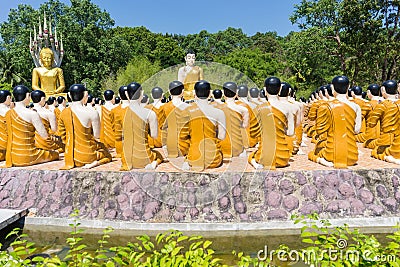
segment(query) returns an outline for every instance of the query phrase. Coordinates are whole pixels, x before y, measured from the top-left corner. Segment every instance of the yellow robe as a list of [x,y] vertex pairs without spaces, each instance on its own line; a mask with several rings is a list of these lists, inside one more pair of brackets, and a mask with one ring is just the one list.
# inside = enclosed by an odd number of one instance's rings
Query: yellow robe
[[8,133],[6,159],[6,167],[19,166],[30,166],[36,164],[43,163],[59,159],[59,152],[52,150],[45,150],[35,147],[35,127],[18,116],[15,110],[11,110],[6,113],[7,135]]
[[[167,102],[163,107],[166,119],[165,120],[166,130],[163,130],[163,142],[167,147],[168,157],[174,158],[187,155],[190,143],[189,140],[189,126],[188,128],[189,115],[187,109],[182,110],[176,107],[172,102]],[[162,128],[165,129],[165,127]]]
[[46,150],[58,150],[59,152],[63,152],[64,146],[59,137],[54,135],[53,132],[50,127],[50,123],[47,119],[41,118],[41,120],[47,132],[48,136],[46,139],[40,136],[38,132],[35,132],[35,146],[38,148]]
[[76,167],[81,167],[87,164],[93,163],[95,161],[99,161],[99,165],[110,162],[112,158],[111,155],[103,143],[96,141],[94,137],[93,138],[92,128],[83,126],[77,116],[72,112],[71,108],[67,108],[62,111],[60,119],[60,133],[65,143],[65,166],[61,169],[67,170]]
[[0,115],[0,161],[4,161],[6,158],[7,140],[7,130],[6,117]]
[[186,76],[183,83],[184,83],[184,94],[183,96],[185,100],[192,100],[194,97],[194,86],[197,81],[202,80],[203,80],[202,71],[200,67],[196,66],[194,66]]
[[157,165],[161,163],[163,159],[162,155],[157,151],[152,150],[149,145],[148,141],[149,129],[149,125],[137,115],[128,107],[123,123],[124,127],[123,131],[124,139],[123,145],[122,164],[121,170],[127,171],[136,168],[140,169],[153,162],[153,161],[157,161]]
[[399,134],[399,118],[398,120],[399,113],[398,104],[390,100],[385,100],[377,105],[373,111],[367,122],[367,127],[375,127],[380,121],[380,136],[374,140],[373,140],[368,143],[368,147],[373,149],[371,155],[376,158],[383,160],[385,150],[393,143],[396,135]]
[[239,101],[234,102],[237,104],[244,107],[248,109],[249,115],[249,124],[247,128],[246,129],[242,128],[241,128],[243,144],[244,148],[251,148],[256,146],[259,141],[259,140],[258,136],[257,138],[252,137],[251,132],[256,130],[259,127],[257,118],[256,118],[254,110],[246,103],[243,102],[239,100]]
[[366,130],[366,119],[365,119],[367,114],[370,110],[370,106],[368,102],[363,100],[363,99],[356,98],[352,100],[355,103],[360,107],[361,111],[362,119],[362,123],[360,131],[356,136],[356,138],[357,142],[360,138],[357,136],[360,136],[364,134]]
[[119,105],[118,106],[111,110],[111,119],[113,122],[114,134],[115,140],[116,156],[117,158],[122,157],[123,150],[123,146],[122,142],[123,138],[123,124],[125,113],[128,107],[123,108],[121,107],[123,106]]
[[222,165],[223,156],[219,144],[217,137],[217,125],[214,125],[205,115],[200,109],[196,103],[194,103],[189,107],[187,108],[190,118],[189,123],[190,145],[186,159],[193,170],[198,171],[202,171],[208,168],[215,168]]
[[241,127],[243,120],[241,114],[231,109],[226,105],[220,105],[217,107],[224,112],[226,119],[226,136],[224,140],[220,141],[220,146],[224,157],[237,157],[243,152],[244,148],[243,144]]
[[315,150],[310,152],[308,156],[310,160],[317,162],[318,157],[323,158],[328,161],[333,162],[335,168],[345,168],[356,164],[358,159],[358,148],[356,142],[354,130],[355,124],[356,113],[350,106],[335,99],[324,103],[319,106],[316,121],[316,133],[320,136],[325,136],[326,139],[321,140],[316,146]]
[[112,120],[112,118],[113,118],[111,114],[112,110],[109,110],[103,106],[101,106],[101,115],[100,129],[101,127],[100,134],[100,142],[101,142],[108,148],[113,148],[116,146],[115,145],[114,124]]
[[156,139],[152,138],[149,134],[149,144],[151,148],[161,148],[163,144],[162,143],[162,129],[166,118],[164,110],[164,105],[160,106],[160,108],[156,108],[153,104],[150,104],[146,106],[146,108],[150,109],[156,113],[158,125],[158,135]]
[[254,158],[257,163],[269,169],[274,169],[277,167],[284,167],[288,166],[288,163],[291,156],[287,141],[286,128],[287,130],[287,118],[282,112],[272,106],[268,103],[265,103],[258,106],[255,110],[260,126],[257,130],[252,132],[252,136],[260,138],[259,146],[257,150],[249,155],[248,160],[249,164]]

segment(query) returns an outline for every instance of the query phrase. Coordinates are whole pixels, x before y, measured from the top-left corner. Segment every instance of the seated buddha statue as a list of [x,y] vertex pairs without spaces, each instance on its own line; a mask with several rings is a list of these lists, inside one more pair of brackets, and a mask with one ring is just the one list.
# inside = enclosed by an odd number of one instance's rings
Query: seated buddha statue
[[20,85],[13,88],[13,96],[15,100],[15,107],[6,113],[6,120],[8,136],[7,142],[6,161],[6,167],[19,166],[30,166],[36,164],[43,163],[59,159],[59,153],[55,150],[47,150],[35,147],[35,131],[45,140],[49,137],[47,132],[38,113],[35,111],[25,107],[30,104],[30,93],[28,88],[22,85]]
[[200,67],[195,65],[196,56],[193,50],[188,50],[185,57],[186,66],[179,68],[178,73],[178,81],[182,82],[184,84],[184,88],[185,88],[183,96],[186,101],[194,99],[194,85],[197,81],[205,79],[204,78],[203,69]]
[[224,112],[226,120],[226,135],[225,139],[220,142],[220,147],[224,158],[239,157],[245,157],[246,155],[242,139],[242,134],[241,130],[242,128],[246,129],[249,123],[249,114],[248,109],[244,107],[235,103],[235,99],[237,96],[237,84],[233,82],[227,82],[223,84],[223,89],[225,100],[225,104],[216,107],[220,109]]
[[[283,82],[282,85],[281,89],[278,95],[278,100],[285,105],[286,105],[289,111],[292,115],[294,117],[295,123],[295,133],[298,128],[302,129],[301,120],[302,119],[301,114],[301,107],[293,102],[289,101],[289,95],[292,89],[291,85],[287,82]],[[292,136],[286,136],[289,149],[291,154],[295,155],[299,151],[300,145],[300,144],[297,140],[297,135],[295,134]]]
[[87,169],[91,168],[110,162],[112,158],[108,150],[104,145],[104,144],[98,141],[100,134],[100,121],[98,113],[94,110],[84,105],[87,102],[88,92],[84,85],[80,84],[74,84],[69,89],[69,93],[72,103],[62,111],[60,118],[60,127],[59,132],[65,144],[65,156],[64,154],[65,165],[62,169],[68,170],[77,167],[81,167]]
[[114,148],[115,146],[115,142],[114,127],[113,129],[114,124],[112,118],[111,111],[116,107],[114,104],[115,99],[115,95],[113,91],[111,90],[108,90],[104,91],[103,96],[105,101],[104,105],[101,105],[98,112],[99,112],[100,120],[100,142],[101,142],[108,148]]
[[162,129],[166,118],[164,110],[164,103],[162,103],[162,99],[164,95],[163,90],[162,88],[158,87],[154,87],[151,91],[151,96],[153,100],[153,104],[149,104],[145,107],[155,112],[157,118],[158,128],[158,134],[156,139],[152,138],[149,134],[149,144],[151,148],[161,148],[162,146]]
[[59,136],[55,135],[58,131],[58,124],[56,118],[55,113],[50,111],[49,109],[44,108],[46,100],[46,96],[44,92],[40,90],[36,90],[31,93],[31,98],[34,106],[34,110],[38,113],[45,128],[47,132],[48,136],[47,138],[42,138],[38,132],[35,132],[35,143],[36,147],[46,150],[58,150],[59,152],[63,152],[63,144]]
[[192,103],[187,109],[190,117],[188,123],[190,139],[190,143],[185,162],[182,169],[186,170],[201,171],[206,169],[218,167],[222,165],[223,155],[219,146],[219,141],[225,139],[226,131],[225,115],[223,111],[211,105],[208,100],[211,93],[211,86],[209,82],[202,80],[197,82],[194,87],[196,98],[196,102]]
[[256,146],[258,142],[258,138],[253,138],[250,134],[251,131],[253,131],[258,128],[258,121],[256,117],[253,108],[257,107],[249,101],[248,98],[249,88],[245,85],[239,85],[238,88],[238,99],[235,103],[244,107],[248,109],[249,115],[249,123],[247,127],[245,128],[241,128],[242,136],[242,137],[244,148],[251,148]]
[[314,150],[309,153],[308,158],[313,161],[329,167],[341,168],[345,168],[356,164],[358,159],[358,148],[356,142],[355,135],[360,131],[361,125],[361,110],[358,105],[348,100],[347,93],[350,82],[346,76],[337,76],[332,81],[332,85],[335,97],[332,101],[326,101],[319,106],[315,126],[316,135],[324,136],[324,140],[316,145]]
[[380,124],[380,135],[374,140],[369,143],[369,146],[374,147],[371,154],[374,158],[387,161],[398,164],[400,163],[400,122],[400,105],[399,101],[396,97],[397,91],[397,82],[393,80],[384,81],[381,91],[384,101],[376,105],[368,118],[367,123],[367,127],[376,127],[379,120]]
[[7,133],[6,114],[10,109],[11,98],[11,94],[10,91],[6,90],[0,90],[0,161],[4,161],[6,157],[7,142],[7,138],[8,134]]
[[133,82],[128,85],[126,91],[130,104],[126,111],[123,126],[123,134],[124,138],[123,143],[122,165],[121,170],[130,170],[133,168],[155,169],[163,160],[162,155],[157,151],[151,149],[148,143],[148,139],[149,131],[152,138],[157,138],[158,134],[158,130],[157,117],[155,112],[142,106],[141,101],[143,97],[143,89],[139,83]]
[[182,101],[184,86],[180,81],[172,81],[169,85],[169,91],[172,98],[171,100],[163,106],[164,112],[166,117],[165,122],[163,126],[163,131],[162,142],[166,147],[166,152],[169,158],[174,158],[184,156],[188,153],[189,143],[189,131],[187,123],[189,119],[189,115],[186,110],[190,105]]
[[119,89],[119,96],[121,100],[121,103],[111,110],[111,119],[113,123],[114,135],[116,152],[116,156],[117,158],[121,158],[123,151],[122,141],[123,139],[123,124],[125,113],[129,105],[129,101],[126,94],[126,86],[121,86]]
[[54,59],[54,55],[53,51],[49,48],[43,48],[40,52],[40,61],[41,67],[37,67],[33,69],[32,76],[32,90],[41,90],[48,96],[52,96],[63,92],[65,88],[65,84],[64,79],[63,72],[61,68],[53,66]]
[[373,127],[369,127],[367,123],[369,119],[372,114],[372,112],[379,103],[382,102],[381,98],[381,87],[377,84],[368,85],[367,94],[369,101],[367,101],[364,108],[365,116],[365,121],[366,127],[365,132],[357,135],[357,142],[361,142],[364,143],[363,146],[368,148],[373,149],[375,145],[371,142],[378,138],[380,135],[380,121],[377,121],[377,124]]
[[282,86],[280,79],[276,77],[270,77],[265,80],[264,85],[268,100],[268,102],[257,106],[255,112],[258,119],[260,127],[251,133],[254,137],[259,137],[260,141],[257,150],[250,154],[247,161],[256,169],[265,169],[263,168],[274,169],[277,167],[284,167],[288,166],[291,155],[287,140],[287,136],[293,136],[295,127],[295,118],[290,106],[279,101],[278,95]]

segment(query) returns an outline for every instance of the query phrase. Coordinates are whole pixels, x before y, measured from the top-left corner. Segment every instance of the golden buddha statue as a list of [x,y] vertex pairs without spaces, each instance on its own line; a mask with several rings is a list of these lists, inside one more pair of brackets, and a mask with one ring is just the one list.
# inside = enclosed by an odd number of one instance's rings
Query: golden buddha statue
[[166,149],[165,150],[169,158],[175,158],[187,155],[190,143],[189,137],[189,129],[188,127],[189,115],[186,110],[190,105],[182,101],[182,97],[184,86],[180,81],[172,81],[169,85],[169,90],[172,100],[164,105],[163,108],[165,116],[165,122],[163,126],[162,142]]
[[22,85],[14,87],[13,94],[15,101],[15,107],[6,113],[6,120],[8,135],[6,157],[6,167],[19,166],[28,166],[36,164],[43,163],[59,159],[59,155],[58,151],[41,149],[35,146],[35,130],[44,140],[49,137],[39,115],[36,111],[25,108],[30,102],[30,96],[29,89]]
[[348,100],[347,95],[347,91],[349,87],[349,79],[345,76],[337,76],[332,81],[332,86],[334,90],[335,99],[323,103],[319,106],[315,124],[315,131],[318,136],[323,136],[316,145],[314,150],[309,153],[308,158],[313,161],[328,167],[345,168],[356,164],[358,159],[358,148],[356,143],[355,134],[359,132],[361,127],[361,110],[358,105]]
[[190,144],[186,160],[181,169],[187,170],[202,171],[209,168],[215,168],[222,165],[223,155],[220,149],[219,141],[225,139],[226,131],[225,132],[226,126],[224,112],[219,109],[212,106],[208,101],[211,91],[210,83],[206,81],[198,81],[194,87],[197,101],[187,108],[190,118],[188,123],[190,139]]
[[159,87],[154,87],[151,91],[151,95],[153,99],[154,102],[151,104],[149,104],[145,107],[151,110],[156,113],[159,130],[158,128],[158,135],[156,139],[152,138],[149,134],[149,144],[151,148],[161,148],[162,146],[162,129],[166,118],[164,110],[164,103],[162,103],[163,93],[163,89]]
[[149,130],[152,138],[158,137],[158,131],[157,118],[155,112],[146,108],[141,105],[141,101],[143,97],[143,89],[139,83],[133,82],[128,85],[126,90],[130,104],[126,112],[124,120],[123,136],[124,136],[123,144],[122,165],[121,170],[130,170],[133,168],[155,169],[163,160],[162,155],[157,151],[151,149],[148,143]]
[[282,85],[280,79],[276,77],[270,77],[265,80],[264,87],[268,98],[268,102],[257,106],[255,110],[256,115],[259,120],[260,127],[251,132],[253,137],[259,137],[260,141],[257,150],[251,153],[248,158],[248,162],[256,169],[265,169],[263,168],[274,169],[277,167],[284,167],[288,166],[291,155],[287,136],[294,136],[295,123],[294,116],[290,106],[278,100],[278,95]]
[[63,110],[60,117],[60,127],[59,132],[65,144],[65,165],[62,169],[68,170],[77,167],[82,167],[86,169],[92,168],[102,164],[110,162],[112,158],[107,148],[98,139],[100,135],[100,120],[97,111],[86,106],[83,104],[87,102],[88,92],[84,85],[78,84],[74,84],[69,89],[69,94],[72,101],[71,105]]
[[0,161],[4,161],[6,157],[7,141],[8,136],[7,131],[6,117],[6,113],[10,110],[11,99],[11,95],[10,91],[6,90],[0,90]]
[[61,68],[53,66],[54,59],[54,55],[53,51],[49,48],[43,48],[40,52],[40,59],[41,67],[37,67],[33,69],[32,76],[32,90],[42,90],[46,95],[50,96],[64,92],[65,86],[63,72]]
[[375,158],[398,164],[400,164],[400,105],[399,101],[396,97],[397,91],[397,82],[393,80],[384,81],[381,91],[385,100],[376,106],[369,117],[367,123],[368,127],[375,127],[379,120],[381,131],[379,137],[369,143],[369,145],[374,147],[371,153],[371,155]]
[[114,92],[111,90],[106,90],[103,94],[105,102],[105,104],[100,106],[99,110],[98,110],[100,118],[100,142],[101,142],[108,148],[114,148],[115,146],[115,142],[114,127],[113,129],[114,124],[112,118],[111,112],[116,106],[114,105],[115,97]]
[[237,87],[236,83],[232,82],[226,82],[223,86],[224,93],[225,99],[225,103],[216,107],[220,109],[224,112],[226,120],[226,135],[225,139],[220,142],[221,151],[222,151],[224,158],[237,157],[245,157],[246,155],[242,139],[242,134],[241,130],[242,128],[246,129],[249,123],[249,112],[246,108],[235,103],[235,99],[237,96]]
[[178,73],[178,81],[182,82],[184,85],[185,91],[184,89],[184,94],[183,96],[185,100],[190,100],[194,99],[194,86],[197,81],[205,79],[204,78],[203,69],[198,66],[194,66],[196,57],[194,52],[193,50],[189,50],[185,56],[186,66],[179,68]]

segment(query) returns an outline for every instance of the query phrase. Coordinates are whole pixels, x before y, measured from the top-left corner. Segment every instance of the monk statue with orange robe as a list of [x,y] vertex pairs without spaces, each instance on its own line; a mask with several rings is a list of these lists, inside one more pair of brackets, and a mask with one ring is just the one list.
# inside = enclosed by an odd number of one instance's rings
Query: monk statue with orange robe
[[223,93],[220,89],[216,89],[212,91],[213,96],[213,100],[212,104],[216,106],[217,108],[219,105],[223,105],[225,102],[222,101]]
[[356,140],[359,140],[358,136],[359,136],[365,133],[366,129],[366,122],[365,118],[367,113],[369,110],[369,105],[368,101],[367,101],[362,98],[362,94],[363,92],[362,87],[358,86],[354,86],[351,91],[352,97],[352,102],[356,103],[361,109],[362,119],[362,123],[360,132],[356,135]]
[[161,148],[162,146],[162,129],[166,118],[164,110],[164,103],[162,103],[163,93],[163,89],[159,87],[154,87],[151,91],[151,96],[153,99],[153,103],[146,106],[146,108],[150,109],[155,112],[155,113],[157,117],[158,127],[159,127],[158,132],[157,138],[152,138],[149,134],[149,144],[151,148]]
[[30,93],[28,88],[22,85],[20,85],[13,88],[13,94],[15,101],[15,107],[6,113],[6,120],[8,137],[7,141],[6,162],[6,167],[19,166],[30,166],[36,164],[43,163],[59,159],[59,153],[55,150],[47,150],[35,147],[35,131],[44,139],[47,139],[49,136],[38,113],[33,110],[25,108],[30,102]]
[[194,51],[192,50],[188,50],[185,57],[186,66],[182,67],[178,70],[178,81],[182,82],[184,85],[185,91],[184,89],[184,94],[183,96],[186,101],[195,99],[194,98],[194,86],[197,81],[205,79],[204,78],[203,69],[200,67],[195,65],[196,56]]
[[223,89],[225,100],[225,104],[216,107],[220,109],[224,112],[226,120],[226,138],[220,142],[221,150],[224,158],[239,157],[246,157],[246,152],[244,149],[242,138],[242,134],[241,130],[242,128],[246,129],[249,123],[249,114],[248,109],[244,107],[235,103],[235,99],[237,96],[237,92],[238,88],[236,83],[232,82],[227,82],[223,84]]
[[100,121],[98,113],[93,109],[85,106],[88,96],[88,92],[84,85],[80,84],[74,84],[69,89],[69,94],[72,101],[69,107],[65,108],[62,112],[60,118],[60,127],[59,132],[65,144],[65,153],[64,157],[65,161],[65,165],[62,169],[67,170],[76,167],[81,167],[87,169],[91,168],[110,162],[112,158],[107,148],[100,142],[98,140],[100,136]]
[[186,110],[190,105],[182,101],[184,86],[180,81],[172,81],[169,85],[169,90],[172,100],[164,105],[163,108],[165,116],[165,122],[163,128],[163,145],[167,147],[164,149],[169,158],[175,158],[187,155],[189,147],[189,129],[187,124],[189,120],[189,115]]
[[60,137],[55,134],[58,132],[58,126],[54,112],[52,112],[44,107],[46,100],[46,96],[44,92],[40,90],[36,90],[31,93],[31,98],[34,105],[34,110],[38,113],[47,132],[48,136],[46,139],[42,138],[38,132],[35,133],[35,143],[36,147],[47,150],[58,150],[60,153],[63,152],[64,146],[62,142]]
[[399,101],[396,97],[397,91],[397,82],[393,80],[384,81],[381,91],[384,100],[375,107],[368,119],[367,124],[368,127],[375,127],[379,121],[381,130],[380,135],[377,139],[371,141],[369,145],[375,146],[371,153],[372,157],[397,164],[400,164],[400,105]]
[[358,149],[355,136],[360,130],[361,126],[361,110],[358,105],[348,100],[347,96],[350,80],[345,76],[337,76],[332,81],[332,85],[334,93],[335,99],[330,101],[326,101],[319,106],[315,126],[316,134],[325,138],[316,145],[314,150],[309,153],[308,158],[313,161],[328,167],[343,168],[355,165],[358,159]]
[[256,169],[274,169],[277,167],[284,167],[288,166],[291,155],[289,146],[287,141],[289,137],[294,135],[295,123],[294,115],[290,106],[279,101],[278,95],[282,86],[280,79],[276,77],[270,77],[265,80],[264,87],[269,102],[257,106],[255,112],[258,119],[260,127],[251,133],[253,137],[259,137],[260,141],[257,150],[250,154],[247,161]]
[[112,109],[111,114],[111,120],[113,123],[114,135],[116,152],[116,156],[117,158],[121,158],[122,157],[123,149],[123,143],[122,145],[123,137],[123,124],[125,113],[129,105],[129,101],[126,94],[126,86],[121,86],[119,89],[119,96],[121,99],[121,104],[117,105],[116,107]]
[[0,90],[0,161],[4,161],[6,157],[7,141],[8,136],[7,133],[6,114],[10,109],[11,99],[11,95],[10,91],[6,90]]
[[143,89],[139,83],[133,82],[128,85],[126,91],[130,104],[125,114],[124,122],[123,135],[124,137],[123,144],[122,165],[121,170],[130,170],[134,168],[142,169],[142,168],[154,170],[163,160],[162,155],[157,151],[151,149],[148,142],[149,131],[152,138],[156,138],[158,135],[158,128],[157,117],[155,112],[146,108],[141,105],[141,101],[143,97]]
[[252,148],[256,146],[258,142],[258,138],[253,138],[250,134],[250,132],[255,130],[259,127],[258,125],[258,121],[256,117],[253,108],[257,107],[248,100],[248,95],[249,91],[248,87],[245,85],[239,85],[238,88],[238,99],[235,103],[244,107],[248,110],[249,114],[249,123],[246,128],[241,128],[243,144],[245,149],[250,148]]
[[113,91],[111,90],[106,90],[103,94],[105,102],[104,105],[101,105],[98,112],[100,117],[100,142],[101,142],[108,148],[114,148],[115,146],[115,142],[114,127],[113,129],[114,124],[112,118],[111,112],[116,106],[114,105],[115,101],[115,95]]
[[[295,120],[295,133],[296,133],[296,129],[302,129],[301,120],[302,119],[300,106],[296,104],[293,102],[289,101],[289,97],[290,93],[293,89],[289,83],[283,81],[281,89],[278,95],[279,97],[279,101],[286,105],[291,113]],[[296,135],[290,136],[286,136],[290,153],[294,155],[298,152],[300,147],[300,143],[297,140],[297,135],[295,134]]]
[[264,103],[259,100],[260,98],[259,96],[260,92],[258,88],[251,88],[250,87],[249,92],[250,100],[249,98],[250,105],[254,110],[255,108],[255,107],[261,104],[263,104]]
[[57,102],[57,106],[54,110],[54,115],[55,113],[57,124],[60,117],[61,112],[66,108],[66,100],[64,96],[58,96],[56,100]]
[[197,100],[187,109],[190,117],[188,124],[189,128],[190,144],[186,160],[182,167],[183,170],[203,171],[203,170],[211,168],[216,168],[222,165],[223,157],[219,144],[220,140],[224,140],[226,133],[226,119],[223,111],[211,105],[208,100],[211,94],[211,86],[209,82],[203,80],[197,82],[194,87]]
[[381,87],[377,84],[372,84],[368,86],[367,95],[370,100],[366,102],[365,109],[365,117],[366,127],[365,132],[357,135],[356,137],[358,142],[364,143],[363,146],[372,149],[376,146],[372,142],[380,136],[380,121],[377,121],[377,124],[373,127],[369,127],[367,122],[372,114],[372,112],[379,103],[382,102],[381,97]]

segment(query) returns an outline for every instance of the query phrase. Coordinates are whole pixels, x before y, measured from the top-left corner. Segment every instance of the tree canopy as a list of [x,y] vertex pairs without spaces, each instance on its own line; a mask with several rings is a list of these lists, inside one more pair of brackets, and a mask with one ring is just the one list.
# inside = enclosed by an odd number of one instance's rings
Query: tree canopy
[[57,0],[47,0],[37,10],[23,3],[10,11],[7,21],[0,24],[1,41],[0,46],[0,87],[9,88],[19,83],[30,85],[32,70],[34,66],[28,49],[29,37],[38,22],[38,18],[45,12],[64,40],[65,55],[62,66],[67,87],[72,84],[85,82],[94,95],[98,95],[105,89],[116,89],[124,83],[128,83],[131,79],[142,82],[157,72],[168,67],[184,63],[185,52],[189,49],[194,49],[198,61],[213,61],[228,65],[240,71],[261,87],[265,78],[274,75],[292,84],[304,95],[323,84],[329,83],[333,76],[340,74],[348,75],[354,84],[365,86],[373,82],[379,83],[388,79],[396,79],[398,75],[399,45],[399,32],[400,0],[385,1],[377,0],[302,0],[300,4],[294,6],[294,10],[290,20],[299,27],[299,31],[290,33],[286,36],[278,36],[276,32],[259,32],[250,37],[239,28],[229,28],[212,34],[206,30],[186,35],[153,33],[145,27],[115,27],[114,22],[109,13],[89,0],[71,0],[71,4],[67,5]]

